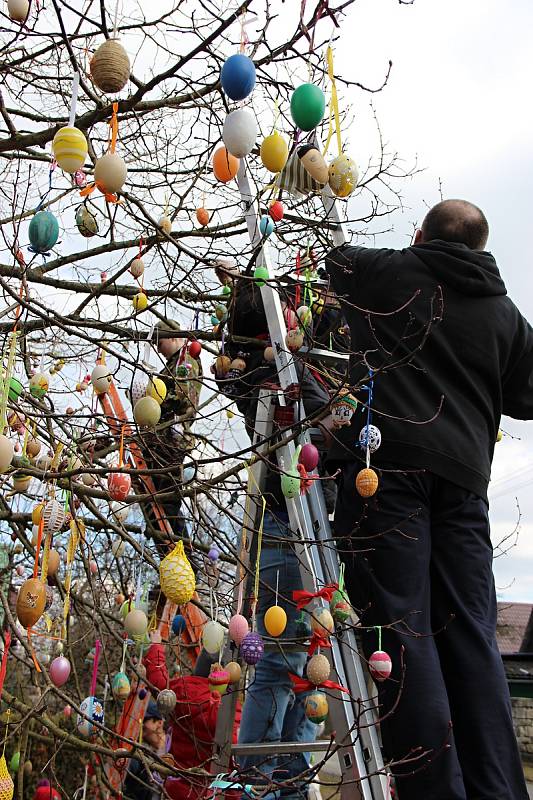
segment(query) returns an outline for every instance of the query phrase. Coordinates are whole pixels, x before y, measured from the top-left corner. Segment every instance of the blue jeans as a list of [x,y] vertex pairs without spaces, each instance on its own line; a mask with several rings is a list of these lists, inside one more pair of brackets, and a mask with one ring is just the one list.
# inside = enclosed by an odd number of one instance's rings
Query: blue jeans
[[[276,650],[266,652],[255,668],[255,677],[247,689],[240,726],[239,743],[286,742],[314,742],[318,727],[306,718],[304,710],[305,693],[294,694],[288,672],[302,676],[307,659],[306,652],[283,652]],[[275,603],[276,578],[279,572],[278,603],[287,613],[287,628],[278,640],[282,644],[284,638],[292,638],[304,634],[299,612],[287,600],[292,601],[292,591],[302,588],[298,560],[287,538],[293,536],[288,528],[288,515],[284,512],[277,512],[276,517],[266,511],[263,526],[263,541],[260,560],[260,584],[257,611],[257,630],[262,636],[266,634],[263,621],[266,610]],[[263,783],[270,778],[280,782],[297,776],[309,768],[310,753],[283,755],[281,746],[279,755],[273,758],[262,755],[240,756],[239,761],[244,783]],[[306,787],[299,791],[296,787],[281,793],[282,798],[294,800],[306,797]],[[285,539],[276,545],[275,538]]]

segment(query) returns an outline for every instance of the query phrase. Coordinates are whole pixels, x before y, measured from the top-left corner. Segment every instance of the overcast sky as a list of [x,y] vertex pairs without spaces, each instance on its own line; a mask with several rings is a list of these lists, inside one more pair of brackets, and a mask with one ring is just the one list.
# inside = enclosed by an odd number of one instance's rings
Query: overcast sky
[[[491,228],[489,249],[494,253],[510,294],[524,314],[533,321],[533,301],[529,236],[532,218],[533,160],[531,141],[533,106],[531,99],[531,40],[533,32],[533,3],[529,0],[415,0],[414,6],[400,6],[396,0],[359,0],[344,24],[336,51],[336,73],[372,86],[378,85],[390,58],[394,64],[388,87],[373,100],[385,139],[409,162],[415,155],[425,171],[403,186],[406,211],[394,217],[394,230],[379,240],[385,245],[399,247],[409,244],[413,222],[422,218],[426,208],[439,200],[439,178],[445,197],[461,197],[475,202],[486,212]],[[516,546],[494,562],[499,598],[533,602],[533,439],[531,423],[504,420],[501,427],[518,438],[507,437],[496,447],[491,494],[491,517],[494,544],[513,531],[517,520],[517,500],[522,513],[521,530]],[[350,132],[350,151],[361,164],[367,160],[373,143],[369,134],[367,98],[354,89],[349,94],[357,119]]]

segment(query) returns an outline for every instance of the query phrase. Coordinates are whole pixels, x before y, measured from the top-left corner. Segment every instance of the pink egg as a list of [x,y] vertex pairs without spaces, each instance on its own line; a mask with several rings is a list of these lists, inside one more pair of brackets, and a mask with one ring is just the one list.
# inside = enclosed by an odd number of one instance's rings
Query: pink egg
[[299,462],[303,465],[308,472],[313,470],[317,467],[319,459],[319,453],[317,448],[312,443],[307,443],[302,446],[299,458]]
[[244,616],[236,613],[230,620],[229,625],[229,637],[238,645],[240,645],[243,639],[249,632],[249,626],[248,622]]
[[380,682],[385,680],[390,676],[392,668],[392,664],[390,656],[385,651],[375,651],[370,657],[368,664],[370,673],[374,680]]
[[96,562],[97,561],[91,560],[89,564],[90,570],[93,575],[97,573],[98,571],[98,566]]
[[66,683],[70,675],[71,667],[69,660],[61,655],[54,659],[50,665],[49,672],[50,678],[52,682],[56,687],[60,687]]
[[72,709],[70,705],[66,705],[63,710],[63,713],[65,717],[70,717],[72,713]]

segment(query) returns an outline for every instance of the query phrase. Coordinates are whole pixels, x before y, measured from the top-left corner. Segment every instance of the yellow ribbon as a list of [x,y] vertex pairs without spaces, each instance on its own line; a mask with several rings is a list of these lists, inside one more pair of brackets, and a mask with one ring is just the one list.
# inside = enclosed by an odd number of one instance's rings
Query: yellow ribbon
[[327,57],[327,67],[328,75],[331,85],[331,97],[328,134],[323,155],[325,156],[329,147],[333,133],[333,119],[334,121],[338,147],[338,154],[341,156],[342,148],[340,122],[337,91],[334,73],[333,52],[332,48],[328,44],[326,59]]

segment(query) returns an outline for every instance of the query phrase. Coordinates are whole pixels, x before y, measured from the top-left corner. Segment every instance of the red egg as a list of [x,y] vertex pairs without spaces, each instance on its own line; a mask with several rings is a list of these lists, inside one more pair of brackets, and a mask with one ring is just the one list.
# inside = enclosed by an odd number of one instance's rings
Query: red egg
[[299,458],[299,462],[303,465],[308,472],[313,470],[317,467],[319,459],[319,453],[317,448],[312,443],[307,443],[302,446]]
[[390,676],[392,668],[392,664],[390,656],[385,651],[377,650],[370,656],[368,664],[370,673],[374,680],[381,682],[385,680]]
[[282,220],[284,216],[284,207],[282,203],[278,200],[271,203],[269,207],[268,212],[273,221],[278,222]]
[[108,491],[111,498],[116,501],[124,501],[126,498],[131,488],[131,478],[129,474],[125,473],[111,473],[108,478]]
[[201,342],[196,341],[192,341],[189,345],[188,351],[191,357],[195,358],[199,358],[202,348]]

